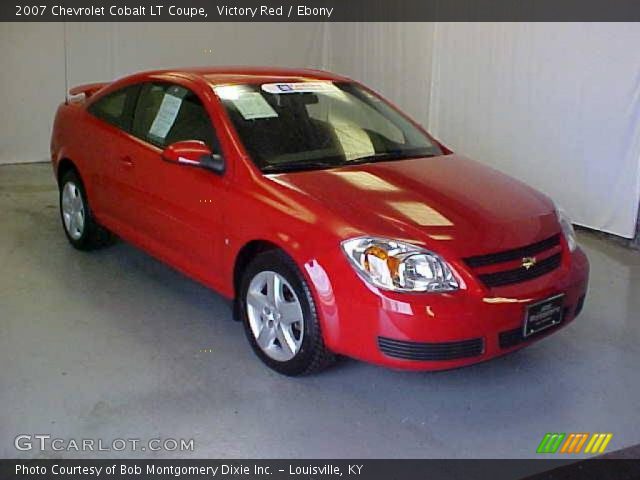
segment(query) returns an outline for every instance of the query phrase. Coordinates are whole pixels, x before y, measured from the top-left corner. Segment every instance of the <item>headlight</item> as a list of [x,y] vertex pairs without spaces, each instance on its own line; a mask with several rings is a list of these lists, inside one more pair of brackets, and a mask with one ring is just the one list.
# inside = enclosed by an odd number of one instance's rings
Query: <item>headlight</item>
[[574,251],[577,246],[577,241],[574,229],[572,224],[569,218],[564,210],[558,207],[556,207],[557,216],[570,251]]
[[388,290],[406,292],[438,292],[457,290],[459,285],[447,263],[437,255],[419,247],[399,241],[390,239],[369,237],[359,237],[342,242],[342,247],[349,260],[361,277],[373,285]]

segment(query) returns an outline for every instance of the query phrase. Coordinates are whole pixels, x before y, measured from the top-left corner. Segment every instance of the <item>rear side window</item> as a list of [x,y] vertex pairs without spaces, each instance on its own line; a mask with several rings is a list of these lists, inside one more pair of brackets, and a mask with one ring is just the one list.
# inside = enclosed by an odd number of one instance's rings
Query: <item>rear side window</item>
[[167,83],[147,83],[142,88],[136,105],[132,128],[132,134],[143,140],[162,148],[179,141],[190,140],[200,140],[213,149],[215,144],[213,128],[208,115],[200,99],[190,90],[181,86]]
[[118,90],[107,95],[93,103],[88,109],[90,113],[106,122],[124,130],[129,131],[133,120],[133,110],[138,92],[140,88],[139,84]]

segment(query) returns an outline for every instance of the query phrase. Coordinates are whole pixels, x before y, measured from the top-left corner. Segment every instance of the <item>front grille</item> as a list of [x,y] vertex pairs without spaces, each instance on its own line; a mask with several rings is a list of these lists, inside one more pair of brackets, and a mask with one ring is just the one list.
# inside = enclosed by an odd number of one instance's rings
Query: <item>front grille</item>
[[499,342],[500,348],[505,349],[510,348],[525,342],[529,341],[546,334],[550,333],[560,327],[568,315],[569,309],[567,306],[563,310],[562,318],[561,322],[553,326],[535,333],[524,338],[522,326],[512,330],[504,331],[499,334]]
[[551,237],[536,243],[527,246],[491,254],[470,257],[465,259],[465,263],[469,266],[473,268],[511,261],[520,259],[524,257],[532,256],[550,249],[556,246],[560,245],[560,233]]
[[[475,272],[478,278],[489,288],[503,286],[522,282],[536,278],[551,272],[560,266],[562,261],[561,242],[560,233],[546,239],[526,246],[490,254],[470,257],[463,260],[470,268],[481,270]],[[500,265],[507,262],[524,261],[528,256],[537,262],[527,268],[523,264],[514,269],[514,265]],[[492,269],[482,267],[492,267],[498,271],[486,271]],[[535,259],[536,255],[541,255],[542,259]]]
[[539,277],[552,271],[559,267],[561,263],[561,252],[538,262],[532,267],[528,269],[521,267],[514,269],[479,275],[480,280],[488,287],[497,287],[521,282]]
[[378,337],[378,344],[381,351],[385,354],[391,357],[409,360],[433,361],[450,360],[473,357],[481,355],[484,350],[484,342],[482,338],[478,338],[460,341],[437,343],[426,343],[410,342],[382,337]]

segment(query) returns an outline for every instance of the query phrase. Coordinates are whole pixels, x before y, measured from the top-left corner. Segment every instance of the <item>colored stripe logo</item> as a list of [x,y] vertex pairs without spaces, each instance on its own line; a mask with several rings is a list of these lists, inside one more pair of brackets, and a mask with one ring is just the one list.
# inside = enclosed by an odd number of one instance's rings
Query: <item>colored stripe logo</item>
[[568,433],[546,433],[535,452],[542,454],[553,454],[557,453],[568,454],[577,454],[581,453],[594,454],[600,454],[604,452],[613,436],[612,433]]
[[556,453],[556,452],[565,436],[565,433],[547,433],[543,438],[539,446],[538,445],[537,453]]
[[585,453],[603,453],[608,445],[613,435],[610,433],[599,433],[593,435],[586,447]]

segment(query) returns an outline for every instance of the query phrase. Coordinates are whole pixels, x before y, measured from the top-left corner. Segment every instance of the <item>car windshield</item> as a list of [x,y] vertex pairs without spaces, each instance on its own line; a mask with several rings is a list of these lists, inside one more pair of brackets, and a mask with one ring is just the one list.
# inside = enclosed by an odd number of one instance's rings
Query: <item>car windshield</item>
[[215,87],[215,91],[225,107],[245,148],[262,172],[279,172],[329,168],[338,166],[430,156],[442,155],[440,148],[401,114],[387,103],[353,83],[341,82],[314,81],[310,82],[228,85]]

